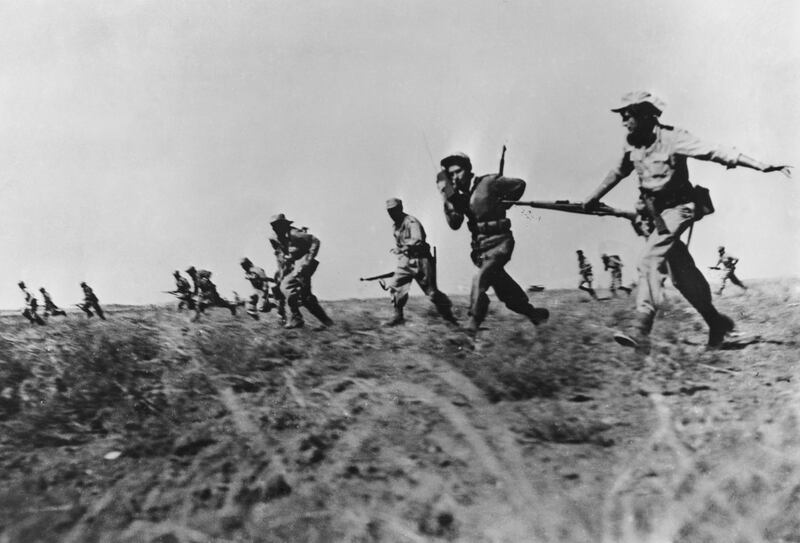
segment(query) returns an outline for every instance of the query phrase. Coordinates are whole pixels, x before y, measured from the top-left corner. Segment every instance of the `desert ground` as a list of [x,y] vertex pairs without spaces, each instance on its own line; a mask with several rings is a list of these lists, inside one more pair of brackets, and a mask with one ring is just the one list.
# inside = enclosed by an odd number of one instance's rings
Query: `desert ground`
[[[89,320],[76,312],[37,328],[16,315],[0,317],[0,543],[33,542],[91,543],[310,542],[800,542],[800,307],[800,279],[757,281],[746,293],[731,287],[717,300],[720,309],[735,318],[739,334],[718,351],[705,350],[706,330],[699,316],[673,291],[654,331],[654,346],[648,355],[621,348],[611,340],[611,332],[631,319],[632,297],[593,301],[577,289],[532,293],[533,302],[551,309],[551,322],[538,328],[493,300],[491,313],[475,341],[439,320],[426,298],[411,298],[406,327],[381,328],[392,311],[386,299],[324,302],[336,325],[320,330],[309,316],[306,329],[283,331],[272,313],[258,321],[215,309],[195,323],[173,307],[110,307],[108,321]],[[465,318],[466,299],[455,298],[460,318]]]

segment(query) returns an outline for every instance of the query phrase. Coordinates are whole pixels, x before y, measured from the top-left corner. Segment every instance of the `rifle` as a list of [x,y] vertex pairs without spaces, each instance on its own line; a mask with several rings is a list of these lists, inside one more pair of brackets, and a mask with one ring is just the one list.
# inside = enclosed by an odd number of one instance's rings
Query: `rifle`
[[600,203],[590,208],[585,208],[583,204],[579,202],[571,202],[567,200],[545,201],[519,201],[503,200],[504,204],[523,206],[542,209],[547,209],[572,213],[602,216],[611,216],[625,218],[634,221],[637,215],[635,212],[623,210],[611,207],[605,204]]
[[504,171],[505,159],[506,149],[507,151],[506,145],[503,145],[501,155],[499,166],[499,170],[498,174],[499,176],[503,176]]
[[714,270],[718,270],[722,269],[718,266],[711,266],[713,267],[709,267],[709,269]]
[[373,281],[388,278],[393,276],[395,272],[389,272],[377,275],[368,277],[363,277],[359,278],[359,281]]
[[160,292],[174,295],[182,294],[178,291],[162,291]]

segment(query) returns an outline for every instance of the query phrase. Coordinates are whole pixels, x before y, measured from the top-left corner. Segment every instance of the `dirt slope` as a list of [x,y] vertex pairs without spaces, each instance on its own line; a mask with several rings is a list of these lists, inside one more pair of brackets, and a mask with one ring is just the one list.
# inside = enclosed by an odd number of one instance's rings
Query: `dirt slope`
[[76,315],[34,329],[16,317],[2,319],[0,333],[0,542],[423,541],[515,542],[534,541],[667,542],[800,541],[800,397],[797,346],[800,333],[800,284],[796,281],[760,283],[745,294],[728,293],[718,302],[746,335],[723,351],[706,352],[704,324],[676,295],[655,329],[656,345],[648,357],[624,350],[609,340],[609,332],[629,319],[631,299],[590,301],[577,292],[537,292],[534,301],[552,309],[552,322],[538,329],[496,303],[476,343],[439,321],[423,299],[411,300],[408,326],[390,330],[376,325],[391,312],[385,300],[326,303],[338,325],[328,330],[281,331],[271,314],[258,322],[217,312],[196,323],[171,309],[141,308],[115,310],[107,322],[87,321]]

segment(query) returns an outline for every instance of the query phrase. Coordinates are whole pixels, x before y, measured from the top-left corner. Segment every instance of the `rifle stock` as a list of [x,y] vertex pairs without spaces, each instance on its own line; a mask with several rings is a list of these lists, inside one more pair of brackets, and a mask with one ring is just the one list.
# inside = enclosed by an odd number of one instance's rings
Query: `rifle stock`
[[506,200],[502,203],[513,205],[552,210],[579,214],[603,216],[612,216],[625,218],[633,221],[636,217],[636,213],[632,211],[628,211],[614,208],[602,203],[590,208],[586,208],[581,202],[571,202],[567,200],[545,201],[514,201]]

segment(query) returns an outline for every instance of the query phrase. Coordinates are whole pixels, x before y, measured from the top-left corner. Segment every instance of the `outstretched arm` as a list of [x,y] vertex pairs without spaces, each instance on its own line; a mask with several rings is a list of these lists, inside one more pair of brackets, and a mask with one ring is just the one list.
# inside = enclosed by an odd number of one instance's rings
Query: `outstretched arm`
[[742,154],[740,154],[737,161],[737,165],[738,165],[753,169],[766,173],[778,171],[788,178],[791,178],[792,174],[792,167],[787,165],[772,165],[761,162]]
[[708,143],[696,137],[684,130],[675,130],[675,153],[696,159],[720,163],[730,168],[741,166],[763,172],[779,171],[787,177],[791,177],[791,167],[787,165],[776,165],[764,163],[740,153],[735,149]]
[[585,206],[590,207],[597,205],[604,195],[612,189],[623,179],[632,173],[633,169],[633,165],[627,151],[616,166],[606,176],[598,188],[593,191],[585,201]]

